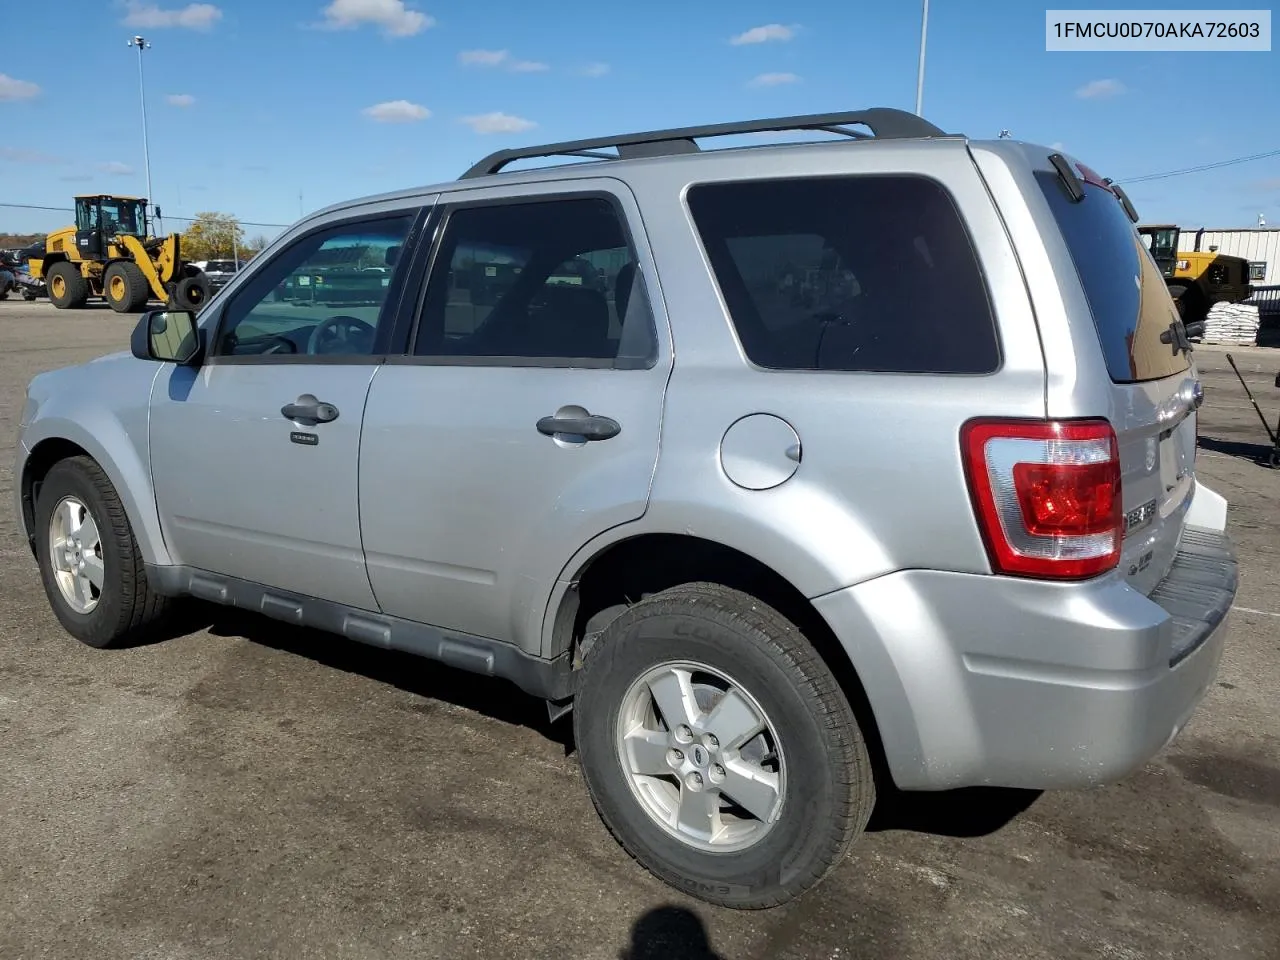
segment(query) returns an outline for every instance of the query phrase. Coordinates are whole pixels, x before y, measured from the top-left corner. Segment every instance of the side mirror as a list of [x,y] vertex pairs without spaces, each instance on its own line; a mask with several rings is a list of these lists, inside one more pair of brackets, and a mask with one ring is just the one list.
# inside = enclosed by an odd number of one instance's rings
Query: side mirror
[[1184,325],[1187,337],[1190,338],[1199,338],[1203,337],[1205,330],[1205,321],[1194,321]]
[[135,357],[146,360],[176,363],[180,365],[194,365],[198,362],[202,347],[199,330],[193,312],[177,310],[159,310],[148,312],[141,317],[131,339],[131,351]]

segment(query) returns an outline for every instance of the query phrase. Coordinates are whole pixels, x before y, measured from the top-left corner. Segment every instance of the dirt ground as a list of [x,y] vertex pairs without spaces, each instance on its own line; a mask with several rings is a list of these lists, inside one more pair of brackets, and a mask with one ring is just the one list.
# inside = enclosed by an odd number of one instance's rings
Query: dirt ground
[[[1218,348],[1197,350],[1206,386],[1199,473],[1231,501],[1230,522],[1242,555],[1242,582],[1219,680],[1190,725],[1162,756],[1123,783],[1097,790],[1037,795],[994,791],[883,799],[872,828],[833,877],[798,903],[770,912],[741,913],[704,907],[652,880],[615,845],[591,809],[564,724],[548,725],[544,706],[502,684],[263,620],[197,607],[182,634],[164,642],[124,651],[94,651],[67,638],[49,611],[33,562],[11,515],[11,456],[0,458],[0,958],[455,958],[469,957],[778,960],[785,958],[1280,958],[1280,473],[1259,465],[1264,432]],[[0,436],[14,438],[26,380],[37,372],[126,348],[131,322],[101,309],[70,313],[11,301],[0,303]],[[1280,351],[1233,350],[1269,417],[1280,411]]]

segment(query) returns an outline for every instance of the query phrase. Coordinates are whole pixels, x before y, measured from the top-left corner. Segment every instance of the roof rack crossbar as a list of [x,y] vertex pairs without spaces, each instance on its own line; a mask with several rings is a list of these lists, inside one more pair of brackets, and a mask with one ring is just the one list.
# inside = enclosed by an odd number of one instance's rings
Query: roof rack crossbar
[[[947,136],[944,131],[915,114],[892,108],[873,108],[862,111],[794,116],[652,131],[502,150],[492,153],[468,169],[460,179],[471,179],[497,173],[516,160],[561,156],[581,156],[617,159],[699,152],[698,138],[759,133],[809,130],[830,132],[860,139],[869,138],[867,134],[841,129],[851,125],[869,127],[875,139],[925,138]],[[618,157],[588,152],[615,147]]]

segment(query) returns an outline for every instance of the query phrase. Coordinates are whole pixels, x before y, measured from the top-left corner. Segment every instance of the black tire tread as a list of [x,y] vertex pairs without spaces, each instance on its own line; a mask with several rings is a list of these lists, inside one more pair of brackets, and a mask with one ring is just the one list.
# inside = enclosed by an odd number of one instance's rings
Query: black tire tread
[[[48,279],[52,279],[52,275],[55,271],[63,275],[66,281],[68,294],[65,304],[61,309],[78,309],[84,306],[90,295],[89,283],[71,261],[60,261],[52,266],[48,272]],[[49,299],[53,300],[51,289],[49,289]]]
[[[79,473],[92,487],[103,505],[105,515],[99,521],[99,537],[113,537],[118,555],[122,560],[119,566],[121,594],[116,620],[106,628],[104,641],[90,645],[105,647],[123,646],[142,638],[148,630],[169,613],[172,600],[153,590],[147,576],[143,559],[123,505],[110,480],[97,461],[85,454],[60,460],[46,474],[44,483],[56,482],[59,472]],[[102,529],[103,522],[110,530]]]
[[[145,306],[150,296],[150,286],[142,269],[133,261],[118,261],[109,267],[107,273],[122,273],[126,284],[126,295],[123,305],[118,309],[114,303],[110,305],[119,313],[136,313]],[[104,275],[104,296],[107,288],[108,275]]]
[[[837,782],[844,786],[839,809],[835,811],[836,835],[808,874],[793,878],[771,897],[760,897],[748,903],[700,894],[701,899],[725,907],[740,909],[764,909],[779,906],[819,883],[842,861],[855,839],[864,831],[874,809],[875,787],[869,755],[850,704],[830,668],[794,624],[769,605],[747,594],[715,582],[682,583],[642,600],[616,619],[585,657],[582,669],[588,672],[614,629],[623,625],[640,609],[662,614],[678,603],[683,614],[690,615],[686,603],[706,603],[706,620],[732,619],[766,639],[766,653],[796,676],[811,693],[807,698],[817,710]],[[650,869],[626,838],[620,835],[602,815],[601,819],[620,846],[641,866]]]

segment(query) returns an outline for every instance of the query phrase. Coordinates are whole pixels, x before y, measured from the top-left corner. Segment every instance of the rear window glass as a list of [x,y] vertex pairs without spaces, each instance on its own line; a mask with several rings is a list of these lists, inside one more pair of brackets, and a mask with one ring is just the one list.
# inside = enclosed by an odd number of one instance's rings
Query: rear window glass
[[920,176],[864,176],[702,184],[689,190],[689,207],[746,356],[756,365],[772,369],[984,374],[998,369],[1000,358],[994,319],[981,270],[957,209],[942,185]]
[[1056,172],[1037,172],[1037,178],[1068,247],[1092,313],[1094,324],[1112,381],[1122,384],[1158,379],[1185,371],[1190,364],[1186,353],[1175,353],[1171,344],[1161,342],[1160,337],[1178,319],[1163,278],[1141,238],[1115,196],[1105,188],[1085,182],[1083,201],[1072,202]]

